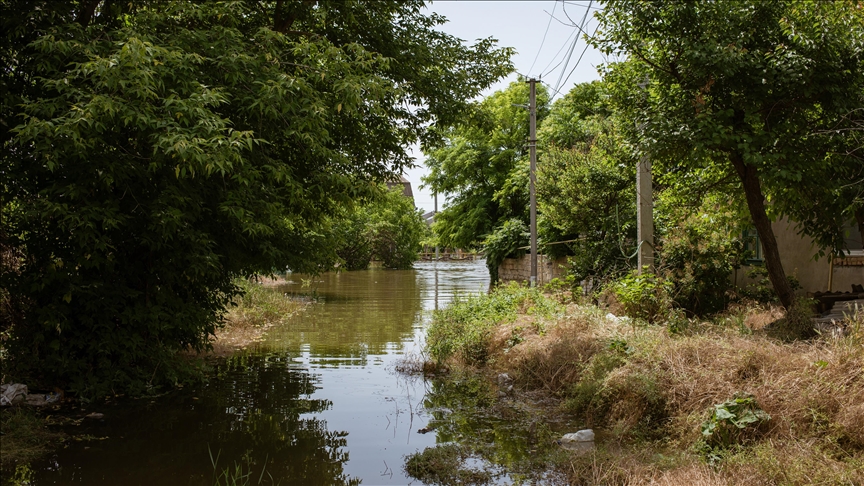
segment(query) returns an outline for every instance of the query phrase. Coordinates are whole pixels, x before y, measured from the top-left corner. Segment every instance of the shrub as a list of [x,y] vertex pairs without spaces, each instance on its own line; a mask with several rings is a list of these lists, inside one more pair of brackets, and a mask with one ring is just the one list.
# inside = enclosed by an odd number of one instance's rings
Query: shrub
[[762,427],[772,418],[760,408],[752,396],[742,394],[724,402],[714,405],[710,418],[702,424],[701,429],[704,450],[707,454],[710,460],[715,460],[719,457],[717,451],[752,440]]
[[558,311],[559,305],[541,293],[539,289],[522,286],[514,282],[508,285],[499,287],[490,293],[464,297],[457,297],[447,308],[435,312],[432,323],[427,332],[426,351],[439,363],[456,356],[468,364],[483,364],[487,359],[487,349],[492,329],[501,324],[510,322],[516,318],[518,311],[548,316]]
[[483,250],[486,260],[486,265],[489,271],[492,282],[498,282],[498,268],[505,258],[512,256],[519,256],[526,251],[518,249],[528,244],[529,238],[528,228],[520,219],[511,219],[506,221],[485,238]]
[[650,273],[640,274],[633,272],[612,283],[611,288],[618,300],[622,305],[627,316],[636,319],[641,319],[650,323],[654,323],[671,309],[671,303],[669,295],[673,285],[671,281]]

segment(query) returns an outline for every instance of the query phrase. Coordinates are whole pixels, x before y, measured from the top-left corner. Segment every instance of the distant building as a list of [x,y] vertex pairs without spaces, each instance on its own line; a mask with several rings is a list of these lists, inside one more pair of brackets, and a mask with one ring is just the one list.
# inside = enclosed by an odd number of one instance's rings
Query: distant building
[[388,189],[391,189],[399,185],[402,185],[403,191],[402,191],[404,196],[410,198],[414,202],[413,192],[410,181],[408,181],[404,176],[400,174],[399,181],[391,182],[387,182]]
[[422,216],[427,225],[427,226],[431,226],[434,221],[436,213],[436,211],[429,211],[431,212],[424,213]]
[[[797,278],[802,288],[801,292],[823,292],[827,290],[849,292],[855,286],[864,284],[864,252],[861,233],[855,223],[851,222],[845,229],[847,250],[844,256],[831,258],[827,256],[817,259],[813,258],[817,248],[812,239],[799,234],[796,225],[787,218],[783,217],[772,223],[782,265],[786,274]],[[747,245],[754,255],[747,265],[736,271],[733,276],[735,286],[745,286],[752,281],[745,276],[750,267],[764,265],[761,244],[754,230],[745,235]]]

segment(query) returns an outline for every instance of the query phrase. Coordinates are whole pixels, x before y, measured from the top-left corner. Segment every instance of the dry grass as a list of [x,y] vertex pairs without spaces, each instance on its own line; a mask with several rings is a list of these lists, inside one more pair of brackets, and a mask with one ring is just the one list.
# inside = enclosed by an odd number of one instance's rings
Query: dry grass
[[[584,423],[602,429],[608,444],[617,444],[618,449],[575,458],[560,467],[572,484],[801,484],[864,484],[864,334],[860,317],[848,327],[846,338],[825,338],[785,344],[757,330],[784,316],[778,308],[736,310],[736,318],[696,324],[687,334],[671,335],[664,326],[636,327],[605,319],[602,312],[590,307],[569,306],[565,317],[553,322],[535,322],[533,317],[522,316],[513,323],[497,328],[489,345],[490,364],[496,372],[508,372],[524,390],[541,391],[562,400],[562,409]],[[709,417],[711,407],[739,393],[752,394],[760,407],[772,417],[768,428],[752,442],[728,449],[716,467],[708,466],[696,448],[701,439],[700,425]]]

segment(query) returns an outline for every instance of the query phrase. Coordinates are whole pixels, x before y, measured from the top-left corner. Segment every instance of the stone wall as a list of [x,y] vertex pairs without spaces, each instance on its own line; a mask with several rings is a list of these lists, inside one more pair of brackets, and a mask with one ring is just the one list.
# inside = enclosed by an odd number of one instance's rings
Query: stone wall
[[[531,270],[530,255],[526,254],[520,258],[508,258],[498,267],[499,279],[503,282],[515,281],[524,282],[529,282]],[[538,255],[538,285],[543,285],[555,278],[563,278],[566,273],[566,257],[553,260],[549,259],[544,255]]]

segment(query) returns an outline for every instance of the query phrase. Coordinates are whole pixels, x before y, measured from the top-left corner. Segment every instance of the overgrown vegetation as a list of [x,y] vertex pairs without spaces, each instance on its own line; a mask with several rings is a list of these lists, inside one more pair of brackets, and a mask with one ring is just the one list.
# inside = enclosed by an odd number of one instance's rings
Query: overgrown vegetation
[[402,184],[398,184],[389,190],[382,184],[371,200],[350,210],[348,214],[334,224],[333,233],[337,242],[337,252],[340,267],[349,270],[367,269],[373,259],[380,261],[385,268],[405,269],[410,268],[417,259],[422,240],[426,237],[428,229],[419,210],[415,208],[412,200],[402,195]]
[[438,130],[461,120],[470,99],[511,70],[510,49],[498,48],[494,39],[483,39],[470,46],[437,28],[446,20],[422,9],[423,1],[342,2],[195,2],[184,0],[120,2],[38,2],[11,0],[2,2],[2,116],[0,168],[0,251],[2,255],[0,329],[11,333],[3,369],[18,381],[59,387],[88,398],[113,392],[138,394],[173,385],[189,376],[183,351],[205,349],[236,289],[233,279],[283,269],[314,272],[333,267],[337,246],[329,231],[334,217],[413,163],[406,149],[413,143],[431,144],[442,137]]
[[[556,407],[543,409],[540,420],[550,422],[563,415],[598,432],[597,450],[586,455],[548,455],[551,466],[570,484],[632,484],[636,483],[699,484],[858,484],[864,480],[864,382],[863,313],[856,316],[841,339],[827,336],[805,341],[784,342],[763,329],[782,308],[735,307],[709,320],[687,319],[687,329],[671,333],[671,323],[660,314],[653,324],[637,320],[624,321],[605,317],[605,311],[591,305],[569,304],[558,314],[531,313],[528,306],[515,306],[502,313],[499,301],[514,290],[505,288],[477,300],[457,303],[454,311],[438,312],[434,325],[456,331],[465,330],[465,313],[501,317],[496,323],[482,322],[482,340],[469,339],[470,349],[461,340],[461,333],[441,334],[430,346],[450,350],[448,364],[488,375],[507,372],[517,389],[502,400],[556,402]],[[487,452],[482,459],[501,465],[503,459]],[[474,437],[468,429],[450,433],[454,436]],[[487,408],[496,409],[494,394]],[[461,355],[456,350],[471,349]]]
[[520,312],[532,315],[548,316],[554,314],[558,308],[557,303],[547,297],[537,289],[511,283],[489,294],[480,294],[456,298],[447,308],[435,312],[432,323],[427,332],[427,350],[430,356],[440,364],[453,357],[468,364],[484,364],[487,359],[492,330],[502,322],[511,322],[516,319]]
[[57,443],[62,439],[62,435],[48,430],[44,418],[40,416],[38,412],[30,408],[22,407],[0,408],[0,432],[2,432],[2,453],[0,453],[0,475],[3,486],[8,484],[23,485],[29,484],[31,472],[28,465],[57,447]]

